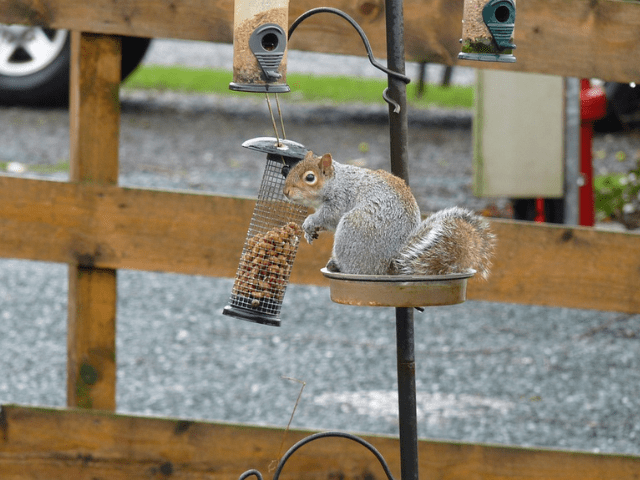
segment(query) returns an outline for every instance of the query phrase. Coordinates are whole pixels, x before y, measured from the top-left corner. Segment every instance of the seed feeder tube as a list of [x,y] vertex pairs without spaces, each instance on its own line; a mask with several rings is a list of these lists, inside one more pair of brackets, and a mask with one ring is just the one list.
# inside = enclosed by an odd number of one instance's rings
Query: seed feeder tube
[[236,0],[234,6],[233,61],[233,81],[229,86],[230,90],[259,93],[285,93],[290,91],[290,87],[286,83],[286,65],[288,14],[288,0]]
[[516,61],[513,51],[516,47],[513,41],[513,34],[515,26],[516,8],[516,0],[465,0],[464,4],[462,37],[461,41],[462,45],[458,58],[468,60],[512,63]]
[[243,147],[267,154],[267,161],[256,203],[242,252],[229,303],[223,310],[223,314],[265,325],[280,326],[279,316],[285,292],[301,236],[301,226],[308,213],[307,208],[290,202],[283,194],[286,175],[293,166],[303,159],[308,151],[304,146],[296,142],[268,137],[260,137],[243,142]]

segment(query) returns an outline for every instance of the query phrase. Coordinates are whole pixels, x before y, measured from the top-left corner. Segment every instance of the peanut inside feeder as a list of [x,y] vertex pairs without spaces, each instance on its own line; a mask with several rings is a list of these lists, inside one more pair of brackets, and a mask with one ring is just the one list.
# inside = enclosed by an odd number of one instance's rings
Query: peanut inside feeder
[[256,203],[241,256],[229,303],[223,310],[223,314],[263,324],[280,326],[279,316],[286,288],[302,233],[300,227],[308,213],[306,208],[295,204],[287,200],[283,193],[284,182],[289,169],[305,156],[307,149],[299,143],[268,137],[263,137],[245,141],[244,147],[267,154],[267,162]]

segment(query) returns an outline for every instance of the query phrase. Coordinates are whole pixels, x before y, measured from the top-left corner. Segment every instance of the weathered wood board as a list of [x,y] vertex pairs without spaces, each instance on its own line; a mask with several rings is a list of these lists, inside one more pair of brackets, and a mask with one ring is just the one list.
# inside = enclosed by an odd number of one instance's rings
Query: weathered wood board
[[[113,185],[117,184],[120,110],[119,95],[121,52],[121,41],[119,37],[73,31],[71,40],[70,97],[70,180],[82,183]],[[116,410],[116,326],[117,276],[115,270],[106,268],[87,268],[80,259],[69,263],[67,397],[67,405]]]
[[[464,61],[460,64],[482,68],[507,68],[511,70],[590,78],[595,77],[613,81],[640,81],[640,5],[633,2],[602,0],[527,0],[517,2],[515,38],[517,63],[507,65]],[[180,0],[114,2],[110,0],[47,0],[0,0],[0,23],[23,23],[102,33],[152,37],[180,38],[228,43],[232,42],[233,0]],[[408,60],[456,64],[460,45],[463,0],[404,0],[406,53]],[[366,55],[358,34],[345,21],[333,15],[321,14],[306,20],[292,37],[291,48],[305,50],[358,55]],[[318,6],[331,6],[345,11],[363,27],[372,44],[376,57],[386,57],[384,9],[384,0],[327,0],[321,4],[310,0],[297,0],[290,3],[290,23],[302,13]]]
[[[200,194],[131,189],[105,185],[53,182],[0,176],[0,256],[77,264],[88,267],[133,269],[231,277],[235,274],[254,205],[254,200]],[[640,312],[640,235],[520,222],[493,220],[492,225],[499,239],[492,275],[488,281],[472,280],[469,286],[469,299],[630,312]],[[302,242],[292,271],[291,283],[328,284],[320,272],[330,255],[332,234],[323,234],[312,246]]]
[[503,302],[617,311],[633,313],[640,312],[640,235],[636,234],[601,231],[584,227],[567,227],[525,222],[493,221],[492,226],[498,238],[498,245],[491,277],[486,283],[474,278],[470,283],[469,298]]
[[[18,480],[49,478],[130,480],[157,478],[185,479],[235,480],[248,469],[257,469],[267,478],[271,478],[273,468],[286,449],[312,433],[298,430],[286,432],[282,429],[168,419],[125,416],[104,412],[10,406],[3,406],[0,415],[0,470],[3,480]],[[640,457],[608,455],[432,441],[419,441],[419,468],[423,477],[453,480],[473,479],[484,480],[636,480],[640,474]],[[280,478],[284,480],[303,479],[359,479],[380,480],[387,477],[371,453],[359,444],[347,439],[324,438],[313,442],[299,449],[286,465]],[[395,478],[400,478],[399,441],[394,437],[364,436],[382,454]]]
[[[115,406],[115,341],[116,269],[126,268],[219,276],[234,275],[254,202],[247,199],[117,188],[120,42],[113,35],[183,38],[227,43],[232,41],[232,0],[133,0],[125,2],[106,0],[0,0],[0,22],[73,29],[71,70],[71,183],[0,177],[0,256],[69,263],[68,405],[114,410]],[[256,467],[267,473],[270,463],[282,453],[275,450],[283,438],[283,430],[112,415],[106,412],[71,411],[7,406],[0,411],[0,471],[3,479],[62,478],[86,479],[185,478],[235,479],[246,469]],[[640,312],[640,273],[639,236],[495,220],[494,225],[499,241],[493,276],[488,282],[471,281],[469,296],[478,299],[631,312]],[[532,0],[519,3],[515,40],[518,45],[514,70],[635,82],[640,78],[640,53],[637,40],[640,29],[640,7],[634,3],[596,0]],[[434,442],[420,442],[420,468],[429,478],[530,479],[637,479],[640,475],[640,458]],[[463,0],[405,0],[405,36],[408,60],[456,64]],[[296,457],[283,478],[376,478],[382,475],[354,443],[326,441]],[[362,55],[364,51],[358,36],[341,19],[323,14],[303,24],[290,45],[295,49]],[[363,26],[378,57],[383,58],[386,44],[383,0],[330,0],[325,4],[345,11]],[[311,246],[302,245],[292,276],[293,283],[326,283],[319,270],[330,254],[331,237],[326,235]],[[368,438],[381,450],[395,473],[399,470],[399,447],[396,438]],[[292,3],[289,21],[317,4],[303,0]],[[288,445],[305,436],[306,432],[288,432]],[[468,65],[502,69],[498,64]]]

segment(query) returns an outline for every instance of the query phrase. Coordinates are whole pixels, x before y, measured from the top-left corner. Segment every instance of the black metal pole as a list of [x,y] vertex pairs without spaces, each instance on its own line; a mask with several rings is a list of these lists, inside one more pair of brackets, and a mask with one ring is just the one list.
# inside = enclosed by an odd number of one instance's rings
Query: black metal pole
[[[418,454],[415,371],[415,346],[413,308],[396,308],[396,329],[399,415],[399,428],[401,463],[401,480],[418,480]],[[389,105],[391,172],[408,182],[408,122],[406,100],[406,84],[397,78],[388,75],[388,89],[387,96],[400,107]],[[404,25],[403,10],[403,0],[386,0],[387,67],[391,70],[405,74]]]
[[401,463],[401,480],[418,480],[418,453],[417,430],[416,397],[414,339],[414,331],[413,310],[409,308],[396,308],[396,329],[399,413],[399,428]]
[[[399,105],[399,112],[394,105],[389,105],[390,139],[391,172],[408,182],[408,126],[406,100],[406,83],[396,77],[389,75],[387,96]],[[386,24],[387,46],[387,65],[389,69],[405,75],[404,23],[403,18],[403,0],[386,0]]]

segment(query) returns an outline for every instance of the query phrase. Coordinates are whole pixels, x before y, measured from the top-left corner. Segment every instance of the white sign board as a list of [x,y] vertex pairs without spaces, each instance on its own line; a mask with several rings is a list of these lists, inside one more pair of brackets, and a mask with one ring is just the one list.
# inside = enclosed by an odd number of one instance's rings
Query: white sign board
[[564,82],[562,77],[556,76],[504,71],[478,70],[474,127],[474,192],[477,196],[490,197],[530,198],[545,197],[562,197],[564,180]]

